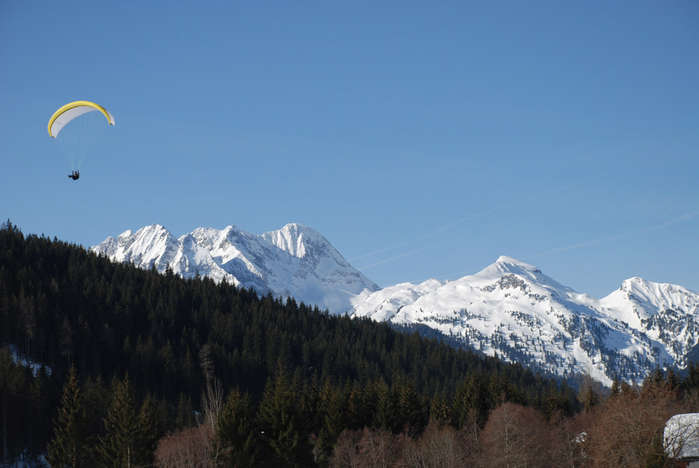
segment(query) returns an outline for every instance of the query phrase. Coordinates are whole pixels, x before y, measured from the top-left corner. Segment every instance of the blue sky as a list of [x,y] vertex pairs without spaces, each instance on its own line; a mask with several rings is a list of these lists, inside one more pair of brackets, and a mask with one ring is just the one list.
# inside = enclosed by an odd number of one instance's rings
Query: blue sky
[[[0,3],[0,213],[29,233],[41,233],[88,246],[126,230],[160,222],[177,236],[201,225],[221,228],[231,223],[256,234],[296,221],[319,230],[356,266],[381,286],[430,278],[451,279],[480,270],[503,254],[540,266],[544,272],[575,289],[602,297],[630,276],[677,283],[699,291],[699,60],[699,4],[693,1],[485,2],[138,2],[6,0]],[[47,137],[47,119],[60,105],[75,99],[91,99],[110,109],[117,125],[108,129],[94,112],[61,142]],[[84,154],[79,182],[69,181],[71,143]]]

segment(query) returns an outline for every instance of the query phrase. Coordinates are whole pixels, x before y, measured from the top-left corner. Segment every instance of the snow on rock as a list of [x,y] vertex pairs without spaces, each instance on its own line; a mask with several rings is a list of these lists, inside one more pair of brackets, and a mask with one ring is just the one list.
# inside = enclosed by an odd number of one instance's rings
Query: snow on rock
[[378,286],[352,267],[332,245],[320,234],[311,228],[297,224],[288,224],[280,229],[259,235],[251,234],[233,226],[228,226],[222,229],[200,227],[191,232],[176,238],[160,224],[142,227],[135,232],[127,230],[116,238],[110,237],[90,250],[107,256],[113,261],[128,262],[145,269],[155,268],[162,273],[168,268],[182,277],[208,276],[218,282],[225,280],[232,284],[253,288],[262,294],[270,293],[280,297],[293,297],[298,301],[317,306],[335,313],[343,313],[351,308],[351,298],[359,294],[377,290]]
[[629,325],[633,329],[663,344],[679,367],[687,367],[687,355],[699,340],[699,295],[681,286],[672,284],[651,282],[638,277],[634,277],[623,281],[620,288],[599,301],[601,310],[606,314]]
[[444,283],[434,279],[430,279],[417,285],[410,283],[402,283],[382,289],[380,294],[366,290],[359,295],[351,299],[352,303],[354,307],[353,314],[358,317],[363,316],[371,316],[374,320],[381,321],[389,321],[405,306],[414,302],[421,296],[437,288]]
[[405,325],[423,325],[436,330],[482,352],[565,377],[585,373],[608,386],[616,376],[631,382],[640,382],[653,368],[671,365],[685,366],[685,355],[699,340],[697,295],[679,286],[654,283],[635,278],[625,281],[620,291],[600,300],[562,285],[533,266],[510,257],[501,256],[492,264],[475,274],[447,282],[431,280],[416,285],[404,283],[352,298],[354,308],[350,315]]

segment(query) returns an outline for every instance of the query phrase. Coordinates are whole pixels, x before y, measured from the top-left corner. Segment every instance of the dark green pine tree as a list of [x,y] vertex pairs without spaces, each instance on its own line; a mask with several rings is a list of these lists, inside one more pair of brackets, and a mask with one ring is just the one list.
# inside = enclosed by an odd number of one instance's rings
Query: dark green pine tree
[[136,452],[136,457],[139,462],[150,466],[153,461],[153,455],[157,446],[158,441],[163,432],[161,425],[157,402],[149,395],[145,398],[138,414],[139,431],[140,437],[137,443]]
[[665,382],[668,389],[673,391],[676,390],[679,385],[679,380],[677,376],[672,368],[669,368],[666,374],[665,381]]
[[54,384],[45,367],[42,366],[33,380],[30,387],[31,402],[29,414],[31,423],[29,424],[31,437],[30,449],[31,453],[36,454],[46,453],[47,441],[51,440],[53,429],[51,418],[46,418],[45,415],[52,414],[56,407],[54,403],[54,399],[57,393]]
[[179,429],[186,428],[194,426],[195,423],[193,415],[193,408],[191,398],[183,393],[180,393],[177,406],[175,418],[175,427]]
[[0,461],[8,460],[10,457],[10,451],[12,440],[12,422],[9,413],[11,407],[10,402],[10,397],[16,394],[21,387],[21,371],[14,363],[8,348],[0,348],[0,403],[2,442],[2,450],[0,453]]
[[442,392],[433,398],[431,402],[430,409],[430,419],[438,423],[440,426],[448,424],[451,420],[451,409],[446,397]]
[[374,420],[373,426],[381,429],[392,430],[395,417],[396,409],[392,399],[392,395],[388,386],[382,379],[373,384],[373,390],[376,400]]
[[275,377],[269,381],[258,411],[258,418],[260,422],[262,438],[269,448],[273,459],[270,463],[286,466],[308,466],[308,461],[304,457],[311,452],[301,435],[299,431],[300,422],[298,416],[298,407],[294,390],[289,379],[283,369],[279,366]]
[[693,363],[695,362],[689,364],[687,371],[687,375],[683,383],[684,390],[689,390],[699,388],[699,362],[697,363]]
[[256,466],[259,455],[259,431],[255,423],[255,412],[249,396],[241,393],[237,390],[232,390],[219,417],[216,433],[216,442],[221,449],[226,466],[237,467],[251,467]]
[[85,455],[88,450],[86,446],[85,419],[85,412],[81,398],[76,369],[73,365],[69,370],[68,378],[64,386],[60,409],[54,423],[54,435],[48,446],[48,461],[52,467],[75,467],[85,466]]
[[101,464],[106,467],[123,468],[130,468],[143,463],[142,454],[139,448],[142,435],[142,429],[127,375],[123,380],[114,379],[112,386],[112,396],[111,403],[104,421],[104,435],[98,438],[97,453]]
[[415,437],[423,430],[427,423],[428,417],[428,411],[426,411],[426,405],[410,383],[404,383],[397,386],[396,392],[397,394],[399,419],[402,429],[407,432],[410,436]]
[[88,452],[87,466],[95,466],[97,463],[94,447],[98,445],[98,436],[103,433],[104,421],[111,397],[109,387],[103,383],[102,379],[99,377],[95,379],[91,378],[87,378],[81,386],[81,391],[83,406],[85,407],[87,443],[93,449]]
[[319,465],[323,466],[327,465],[332,454],[333,447],[339,435],[347,426],[347,420],[345,408],[347,407],[345,393],[341,388],[333,387],[329,381],[326,381],[320,391],[319,402],[320,429],[315,440],[313,451],[314,459]]
[[370,386],[361,386],[355,381],[348,397],[346,410],[347,420],[347,428],[355,430],[370,426],[374,418],[376,406],[376,400],[373,393]]

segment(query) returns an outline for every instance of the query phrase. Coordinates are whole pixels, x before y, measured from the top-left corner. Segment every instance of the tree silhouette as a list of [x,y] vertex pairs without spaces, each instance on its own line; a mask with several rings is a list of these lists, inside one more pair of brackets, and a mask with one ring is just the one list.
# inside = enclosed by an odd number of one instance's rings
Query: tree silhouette
[[70,467],[77,468],[85,465],[86,453],[89,449],[86,436],[86,417],[79,386],[75,367],[71,366],[63,391],[60,407],[54,425],[54,432],[53,437],[48,446],[48,454],[47,458],[52,467]]

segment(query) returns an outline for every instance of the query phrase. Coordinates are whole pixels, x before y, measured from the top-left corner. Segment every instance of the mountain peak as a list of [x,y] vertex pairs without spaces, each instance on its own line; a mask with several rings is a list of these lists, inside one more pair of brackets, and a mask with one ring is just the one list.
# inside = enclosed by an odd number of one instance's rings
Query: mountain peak
[[311,228],[300,223],[287,223],[279,230],[290,231],[295,231],[297,232],[308,231],[317,232]]
[[166,228],[163,225],[156,223],[157,224],[147,225],[139,229],[137,232],[161,232],[163,231],[168,232]]
[[500,255],[494,264],[514,266],[526,270],[532,271],[536,271],[539,269],[534,266],[509,256]]
[[226,237],[231,233],[238,233],[243,231],[240,228],[235,225],[228,225],[225,227],[220,231],[218,231],[214,228],[207,228],[209,229],[216,232],[221,234],[221,236]]
[[636,296],[641,296],[645,297],[652,296],[659,296],[679,291],[690,292],[681,286],[669,283],[660,283],[647,280],[637,276],[636,276],[625,279],[618,290]]
[[484,279],[491,279],[498,278],[505,274],[512,274],[519,275],[530,278],[534,278],[541,274],[541,272],[537,267],[508,256],[499,256],[494,263],[488,266],[475,275]]
[[186,277],[193,277],[198,274],[220,281],[224,279],[235,284],[253,288],[262,294],[270,292],[279,297],[294,296],[296,300],[326,308],[335,313],[343,313],[351,307],[349,298],[366,290],[375,291],[378,287],[350,265],[324,236],[311,228],[295,223],[290,223],[277,230],[260,235],[250,234],[230,224],[221,230],[209,227],[200,227],[175,239],[163,226],[156,224],[142,227],[135,232],[126,231],[116,240],[110,237],[91,249],[95,252],[105,254],[113,260],[130,262],[146,268],[154,266],[161,272],[169,267],[176,273]]
[[699,305],[699,294],[691,291],[682,286],[670,283],[660,283],[647,280],[637,276],[634,276],[623,281],[619,289],[607,297],[612,297],[616,295],[620,295],[626,297],[647,308],[650,304],[653,308],[669,308],[695,306]]
[[278,230],[291,238],[304,237],[310,241],[318,241],[327,242],[327,240],[317,231],[310,227],[297,223],[288,223]]
[[621,289],[627,289],[633,286],[634,285],[644,285],[649,283],[648,281],[638,276],[634,276],[623,280],[621,287]]
[[325,250],[330,252],[334,256],[335,251],[327,240],[320,233],[309,227],[296,223],[290,223],[277,230],[264,233],[262,237],[284,251],[298,258],[304,258],[312,251],[316,249]]

